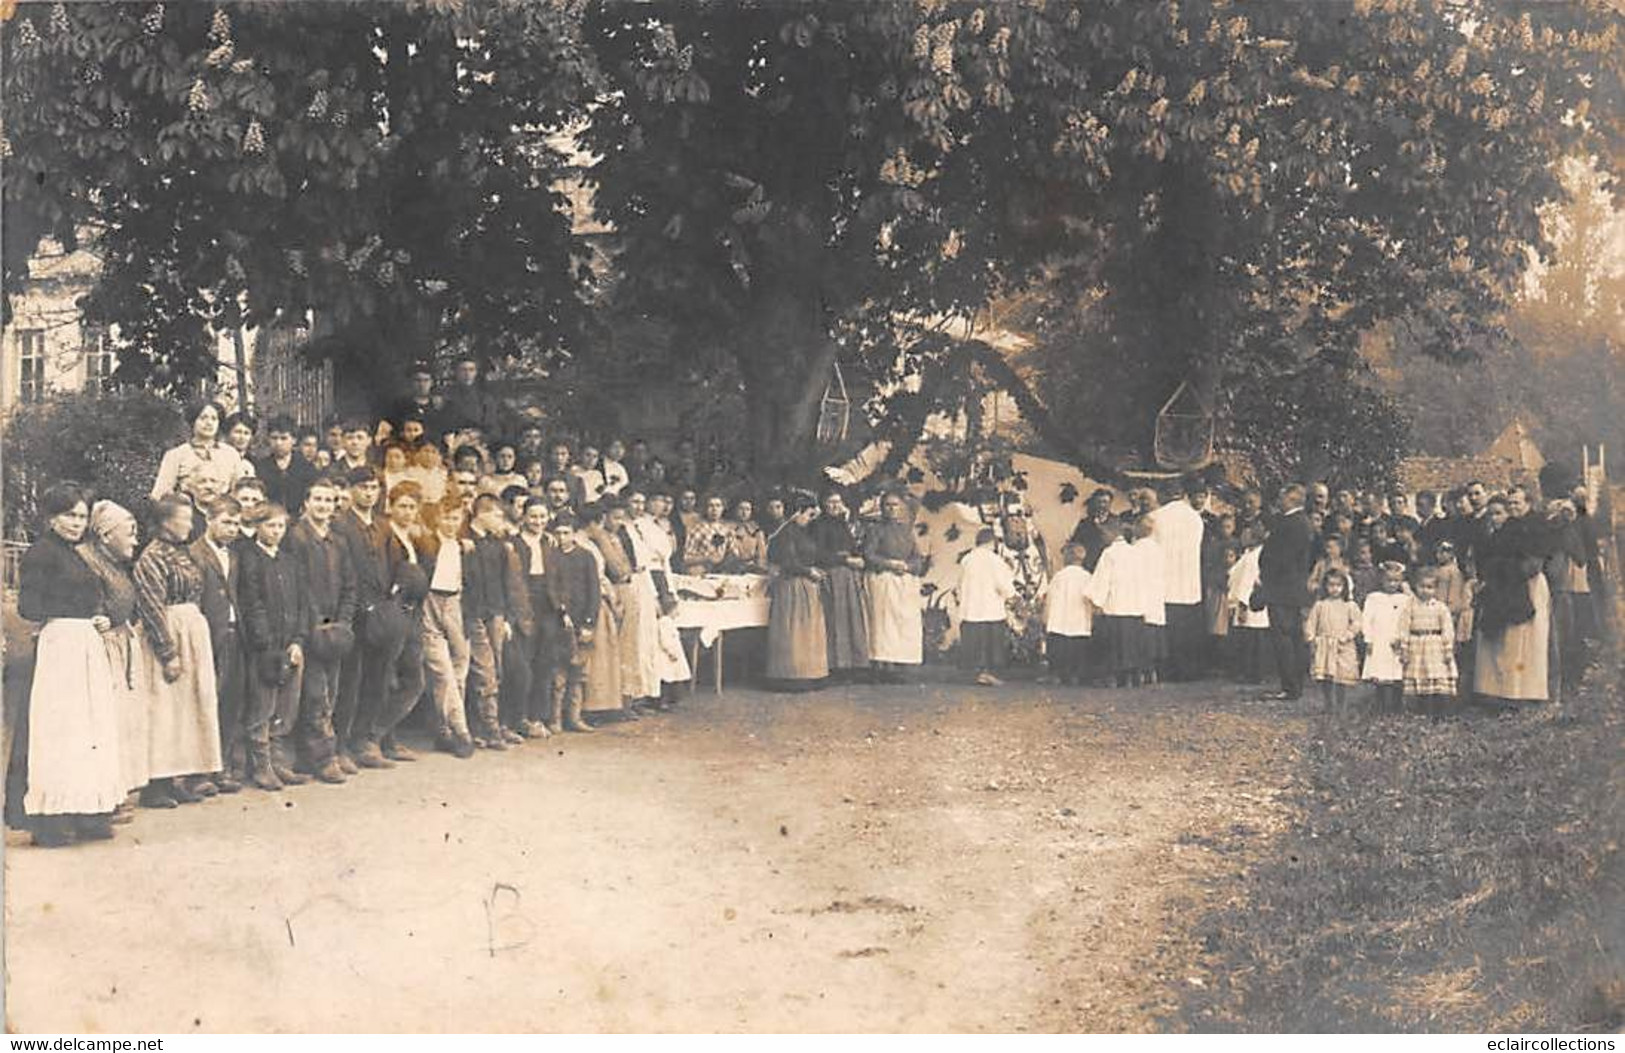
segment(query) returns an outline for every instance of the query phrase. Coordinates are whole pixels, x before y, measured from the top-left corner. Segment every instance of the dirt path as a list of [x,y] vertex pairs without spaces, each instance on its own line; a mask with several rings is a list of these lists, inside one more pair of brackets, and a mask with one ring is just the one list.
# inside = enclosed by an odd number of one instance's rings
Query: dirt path
[[1199,848],[1205,836],[1240,825],[1261,830],[1282,818],[1274,799],[1289,772],[1300,719],[1216,685],[1135,693],[928,686],[831,690],[812,696],[698,695],[678,714],[463,763],[441,756],[339,788],[306,787],[275,796],[249,793],[166,814],[145,813],[113,843],[47,853],[10,843],[7,854],[7,1020],[19,1031],[501,1030],[965,1031],[1150,1029],[1168,986],[1201,978],[1155,976],[1158,941],[1180,938],[1178,904],[1197,896],[1228,862]]

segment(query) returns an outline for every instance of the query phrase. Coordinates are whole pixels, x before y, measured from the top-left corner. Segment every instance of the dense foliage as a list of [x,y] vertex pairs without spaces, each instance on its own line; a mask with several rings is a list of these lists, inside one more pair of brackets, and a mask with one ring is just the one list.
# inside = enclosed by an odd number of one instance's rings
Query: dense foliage
[[[962,407],[975,385],[1001,372],[1046,440],[1071,453],[1144,437],[1099,433],[1103,420],[1147,420],[1179,380],[1190,378],[1233,442],[1258,442],[1271,407],[1258,393],[1312,385],[1329,411],[1364,403],[1360,336],[1384,321],[1404,322],[1426,354],[1449,360],[1500,334],[1530,248],[1547,249],[1540,209],[1564,196],[1554,160],[1590,153],[1610,172],[1623,136],[1618,100],[1622,89],[1621,13],[1605,0],[1522,6],[1491,0],[1341,0],[1231,4],[1228,0],[786,1],[471,2],[455,4],[22,5],[5,30],[7,277],[42,233],[101,227],[111,261],[92,313],[118,322],[160,363],[199,343],[200,321],[316,309],[334,325],[327,347],[352,364],[450,342],[539,364],[568,354],[587,371],[606,343],[579,328],[586,271],[557,192],[576,139],[593,151],[597,214],[614,226],[614,289],[589,301],[609,317],[654,319],[672,334],[664,352],[749,394],[743,441],[761,468],[811,459],[819,401],[837,359],[913,421],[933,409]],[[1002,371],[985,356],[989,308],[1035,294],[1036,372]],[[1363,426],[1359,414],[1328,422],[1312,411],[1305,422],[1341,435]],[[1300,454],[1318,439],[1312,428],[1283,436]],[[1113,413],[1092,411],[1104,389]]]
[[206,324],[256,323],[315,310],[328,339],[317,348],[365,371],[457,341],[486,356],[556,354],[579,323],[578,272],[556,182],[568,165],[567,149],[547,136],[577,118],[592,92],[590,57],[580,50],[569,13],[552,4],[57,4],[22,4],[5,27],[5,278],[15,282],[42,233],[71,245],[86,230],[97,236],[107,271],[85,308],[93,318],[113,322],[140,354],[122,356],[128,380],[151,369],[160,382],[206,371]]
[[[6,536],[34,536],[37,526],[36,501],[43,487],[58,480],[74,480],[90,487],[97,497],[112,499],[140,515],[144,508],[164,450],[186,434],[179,405],[170,400],[143,390],[124,390],[114,393],[79,393],[63,395],[43,403],[21,404],[7,416],[3,437],[6,465],[3,494]],[[131,434],[146,437],[146,441],[131,442]]]

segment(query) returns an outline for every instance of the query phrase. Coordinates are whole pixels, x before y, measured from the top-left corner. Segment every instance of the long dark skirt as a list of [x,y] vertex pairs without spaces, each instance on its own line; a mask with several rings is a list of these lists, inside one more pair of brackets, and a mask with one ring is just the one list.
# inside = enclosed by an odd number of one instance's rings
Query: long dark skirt
[[1101,675],[1118,675],[1150,669],[1153,660],[1152,649],[1154,643],[1148,634],[1143,619],[1132,616],[1098,615],[1095,622],[1095,634],[1099,641],[1098,645],[1101,664],[1097,671]]
[[804,577],[776,578],[771,586],[768,634],[767,675],[770,679],[804,681],[825,679],[829,673],[826,625],[819,584]]
[[1007,624],[1003,620],[994,622],[962,622],[960,628],[960,640],[959,647],[961,666],[972,671],[991,671],[1002,667],[1007,659],[1009,647],[1009,632]]
[[1093,638],[1089,636],[1065,636],[1050,632],[1046,638],[1046,653],[1051,675],[1065,683],[1080,683],[1090,677]]
[[846,566],[838,566],[827,569],[822,592],[828,641],[828,665],[831,670],[866,669],[870,662],[868,609],[862,573]]

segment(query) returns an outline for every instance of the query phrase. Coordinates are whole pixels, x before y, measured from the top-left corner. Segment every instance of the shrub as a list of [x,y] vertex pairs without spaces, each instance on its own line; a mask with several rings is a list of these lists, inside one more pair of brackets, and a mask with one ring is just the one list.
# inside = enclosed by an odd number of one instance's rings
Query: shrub
[[3,481],[7,536],[32,536],[37,528],[36,498],[45,487],[60,480],[74,480],[89,486],[97,496],[111,499],[140,514],[145,505],[164,450],[184,433],[181,409],[175,402],[141,389],[107,394],[67,394],[41,403],[16,406],[4,424],[5,460]]

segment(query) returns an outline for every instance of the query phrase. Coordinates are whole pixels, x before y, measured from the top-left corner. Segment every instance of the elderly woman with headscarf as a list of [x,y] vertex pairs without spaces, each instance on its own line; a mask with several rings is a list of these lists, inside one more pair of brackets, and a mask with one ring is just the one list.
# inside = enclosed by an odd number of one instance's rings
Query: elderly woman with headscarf
[[135,563],[136,607],[145,637],[146,680],[151,692],[150,745],[151,779],[140,800],[146,807],[173,808],[179,803],[192,803],[219,791],[206,774],[222,770],[217,689],[211,637],[201,606],[203,575],[186,546],[193,523],[193,505],[184,497],[172,494],[158,501],[155,508],[156,535]]
[[36,845],[62,847],[76,836],[83,841],[113,837],[110,817],[127,793],[119,750],[118,697],[102,634],[112,626],[105,612],[101,580],[79,552],[89,519],[87,496],[75,483],[52,485],[41,498],[44,534],[21,558],[18,611],[25,620],[41,623],[28,711],[27,786],[24,802]]
[[[101,634],[111,668],[117,705],[119,754],[125,789],[138,790],[149,781],[149,724],[151,704],[142,675],[144,667],[141,638],[137,631],[136,590],[131,574],[138,541],[138,526],[134,514],[110,500],[100,500],[91,509],[89,537],[79,548],[79,553],[101,582],[103,610],[111,625]],[[130,814],[121,806],[115,822]]]

